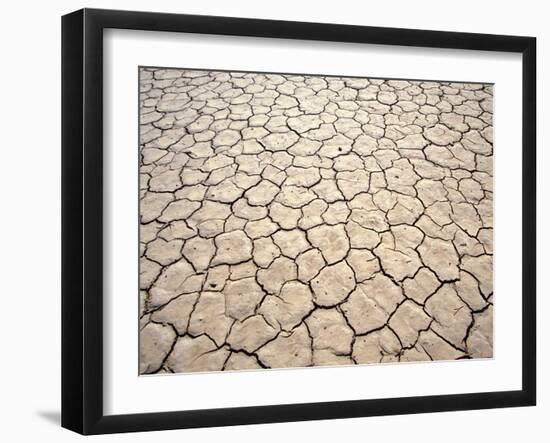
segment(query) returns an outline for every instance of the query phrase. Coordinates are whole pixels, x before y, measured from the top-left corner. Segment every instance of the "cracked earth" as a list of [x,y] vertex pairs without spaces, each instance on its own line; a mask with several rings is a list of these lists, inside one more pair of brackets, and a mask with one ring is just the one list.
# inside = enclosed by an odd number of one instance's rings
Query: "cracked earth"
[[454,83],[144,68],[140,69],[140,374],[485,358],[492,357],[493,314],[492,263],[492,190],[493,186],[492,85]]

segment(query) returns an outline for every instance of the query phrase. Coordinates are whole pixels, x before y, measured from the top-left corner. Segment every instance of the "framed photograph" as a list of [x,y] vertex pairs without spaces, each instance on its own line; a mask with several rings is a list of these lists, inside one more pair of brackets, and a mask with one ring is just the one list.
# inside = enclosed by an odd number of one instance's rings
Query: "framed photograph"
[[62,241],[62,426],[83,434],[93,434],[523,406],[536,404],[535,269],[536,255],[535,38],[525,37],[201,16],[83,9],[62,17]]

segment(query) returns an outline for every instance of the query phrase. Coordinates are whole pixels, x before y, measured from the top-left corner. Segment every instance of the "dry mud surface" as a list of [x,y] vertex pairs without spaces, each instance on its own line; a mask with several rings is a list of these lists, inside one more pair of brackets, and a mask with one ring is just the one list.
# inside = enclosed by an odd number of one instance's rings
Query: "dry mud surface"
[[433,82],[142,68],[140,74],[140,374],[483,358],[492,357],[493,290],[492,285],[492,162],[492,85]]

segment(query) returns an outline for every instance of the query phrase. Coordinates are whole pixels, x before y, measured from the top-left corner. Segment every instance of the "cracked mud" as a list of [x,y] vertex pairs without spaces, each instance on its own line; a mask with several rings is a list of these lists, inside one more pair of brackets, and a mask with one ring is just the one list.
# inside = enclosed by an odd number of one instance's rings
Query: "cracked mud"
[[140,74],[140,374],[483,358],[492,357],[493,330],[492,247],[492,189],[493,185],[492,85],[437,82],[142,68]]

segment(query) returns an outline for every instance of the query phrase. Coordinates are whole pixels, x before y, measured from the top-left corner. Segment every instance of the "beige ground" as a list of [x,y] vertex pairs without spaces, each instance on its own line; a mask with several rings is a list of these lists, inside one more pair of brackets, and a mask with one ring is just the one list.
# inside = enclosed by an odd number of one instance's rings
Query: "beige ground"
[[140,373],[204,371],[492,357],[492,87],[488,85],[409,81],[388,81],[312,76],[272,75],[143,68],[141,75],[140,219],[141,279]]

